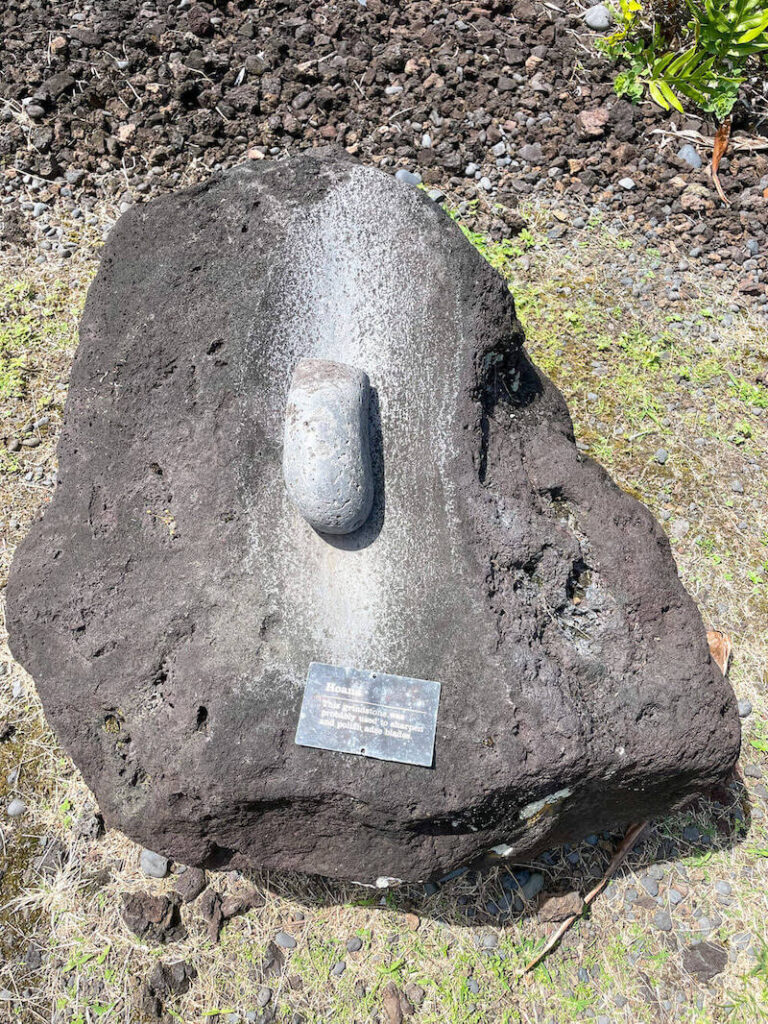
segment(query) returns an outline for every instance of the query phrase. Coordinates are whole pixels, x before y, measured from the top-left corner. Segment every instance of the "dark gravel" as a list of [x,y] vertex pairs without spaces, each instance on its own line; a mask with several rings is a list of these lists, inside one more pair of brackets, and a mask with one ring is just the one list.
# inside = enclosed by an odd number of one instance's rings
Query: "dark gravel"
[[[768,160],[764,152],[730,152],[723,163],[722,183],[733,205],[724,208],[713,192],[707,171],[708,151],[700,149],[705,165],[695,170],[697,151],[686,139],[649,133],[672,122],[651,103],[636,107],[614,96],[611,68],[593,47],[598,35],[586,27],[581,10],[569,2],[549,6],[524,0],[433,2],[238,0],[213,5],[174,0],[107,0],[83,9],[75,0],[5,0],[0,15],[0,100],[0,156],[5,168],[4,234],[22,245],[33,209],[20,216],[14,200],[17,178],[27,172],[39,176],[40,203],[63,186],[79,195],[111,195],[119,205],[203,176],[212,168],[330,142],[391,171],[401,168],[459,199],[476,200],[496,235],[513,233],[524,224],[516,210],[521,199],[540,193],[617,213],[721,275],[733,263],[745,269],[737,288],[745,298],[764,295],[763,254],[766,248]],[[712,135],[711,125],[674,115],[678,127]]]

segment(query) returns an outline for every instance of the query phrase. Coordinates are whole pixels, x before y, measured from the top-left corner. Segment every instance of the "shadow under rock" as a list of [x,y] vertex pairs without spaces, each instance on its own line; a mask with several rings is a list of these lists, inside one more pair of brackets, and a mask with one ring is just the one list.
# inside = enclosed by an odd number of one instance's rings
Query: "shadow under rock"
[[[313,909],[345,904],[414,913],[421,917],[456,926],[499,930],[524,918],[536,916],[541,902],[547,897],[575,892],[584,897],[601,879],[627,831],[609,831],[544,851],[529,863],[509,863],[494,855],[483,857],[432,882],[402,885],[385,890],[321,877],[275,872],[242,872],[255,887]],[[751,814],[747,788],[738,777],[704,797],[697,798],[682,810],[650,824],[612,878],[618,880],[631,875],[644,876],[655,865],[659,892],[655,896],[646,891],[642,897],[663,910],[670,904],[666,894],[686,861],[734,847],[748,837]]]

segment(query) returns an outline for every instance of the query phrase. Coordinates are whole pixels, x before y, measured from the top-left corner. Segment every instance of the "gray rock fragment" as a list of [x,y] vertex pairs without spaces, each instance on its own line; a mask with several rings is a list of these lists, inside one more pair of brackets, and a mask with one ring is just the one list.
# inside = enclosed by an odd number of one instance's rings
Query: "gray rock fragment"
[[316,359],[302,359],[296,367],[286,407],[283,462],[284,478],[290,499],[304,519],[318,532],[337,535],[351,533],[363,525],[371,510],[374,492],[368,429],[369,383],[365,373],[346,364]]
[[7,806],[7,813],[9,817],[20,817],[27,811],[27,805],[21,798],[13,798]]
[[685,144],[680,149],[677,156],[692,168],[697,169],[701,168],[703,162],[701,157],[695,148],[690,144]]
[[146,876],[157,878],[164,878],[168,873],[169,863],[167,858],[161,855],[147,849],[143,849],[140,856],[140,865],[141,869]]
[[585,14],[584,19],[587,26],[595,31],[605,31],[610,27],[612,18],[609,9],[603,4],[596,4]]
[[403,169],[399,169],[395,174],[396,180],[402,183],[417,186],[422,183],[422,178],[420,174]]

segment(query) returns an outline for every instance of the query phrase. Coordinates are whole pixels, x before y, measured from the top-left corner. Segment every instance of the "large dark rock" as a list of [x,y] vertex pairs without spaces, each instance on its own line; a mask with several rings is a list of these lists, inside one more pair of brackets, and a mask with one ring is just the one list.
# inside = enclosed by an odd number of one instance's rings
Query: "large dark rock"
[[[726,776],[738,755],[740,726],[733,694],[710,658],[700,614],[679,581],[666,537],[648,511],[577,450],[563,397],[527,358],[511,294],[440,209],[414,188],[336,157],[245,166],[184,193],[131,209],[114,229],[87,301],[60,448],[56,498],[18,551],[8,587],[8,618],[14,653],[36,679],[50,721],[92,788],[107,820],[150,848],[194,865],[256,864],[370,881],[382,876],[422,880],[502,843],[518,859],[554,842],[663,811]],[[350,537],[321,538],[288,500],[280,469],[284,411],[293,368],[302,356],[345,362],[368,373],[372,388],[376,504],[367,525]],[[422,768],[294,745],[304,680],[311,660],[441,681],[434,768]]]

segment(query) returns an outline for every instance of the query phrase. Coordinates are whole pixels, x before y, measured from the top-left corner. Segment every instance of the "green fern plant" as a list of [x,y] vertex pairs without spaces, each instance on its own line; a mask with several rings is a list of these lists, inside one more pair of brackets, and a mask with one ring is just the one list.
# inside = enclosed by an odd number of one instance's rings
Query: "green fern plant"
[[748,78],[748,61],[768,53],[768,11],[763,0],[685,0],[690,17],[682,32],[678,48],[670,49],[659,23],[655,20],[652,7],[644,6],[637,0],[621,0],[618,30],[604,42],[603,48],[610,56],[627,62],[628,67],[616,75],[615,92],[637,102],[647,93],[655,103],[666,110],[673,108],[683,112],[685,99],[720,122],[728,118],[738,97],[739,88]]

